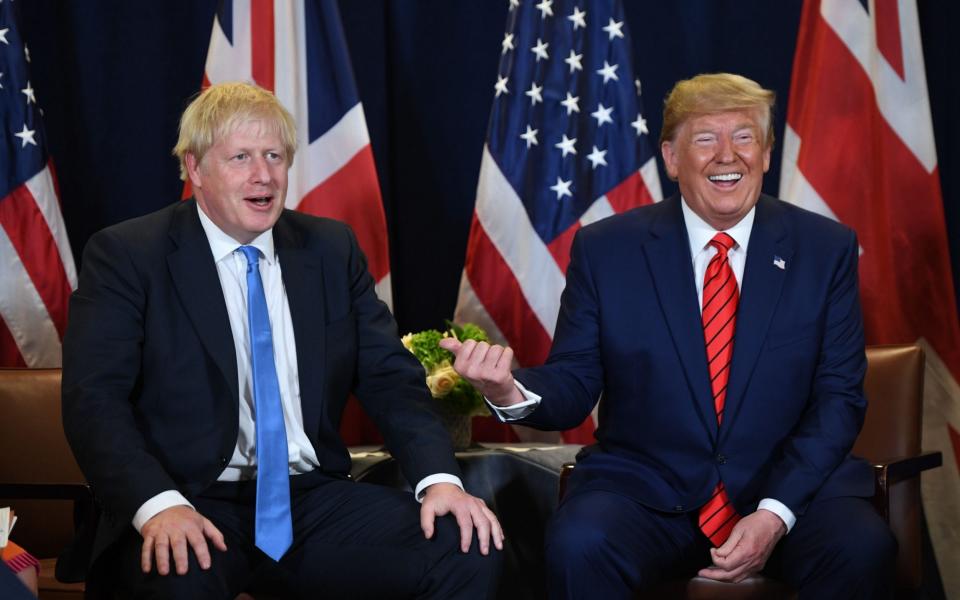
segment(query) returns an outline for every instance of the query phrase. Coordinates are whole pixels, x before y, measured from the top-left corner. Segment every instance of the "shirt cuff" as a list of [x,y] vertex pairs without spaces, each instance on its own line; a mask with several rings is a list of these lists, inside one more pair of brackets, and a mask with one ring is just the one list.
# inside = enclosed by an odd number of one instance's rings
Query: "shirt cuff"
[[484,398],[494,415],[502,422],[509,422],[521,419],[531,414],[540,404],[542,397],[528,390],[518,381],[514,380],[515,385],[525,398],[525,401],[505,407],[498,406],[491,403],[488,399]]
[[415,489],[415,497],[418,502],[422,502],[427,487],[437,483],[452,483],[465,492],[461,479],[453,475],[444,473],[438,473],[426,477],[419,482]]
[[758,509],[768,510],[778,516],[784,523],[788,534],[796,523],[796,517],[792,511],[784,504],[777,500],[769,498],[764,498],[759,502]]
[[169,490],[160,493],[149,499],[138,509],[133,518],[132,523],[138,534],[146,522],[154,516],[162,511],[175,506],[185,505],[194,508],[192,504],[179,492],[174,490]]

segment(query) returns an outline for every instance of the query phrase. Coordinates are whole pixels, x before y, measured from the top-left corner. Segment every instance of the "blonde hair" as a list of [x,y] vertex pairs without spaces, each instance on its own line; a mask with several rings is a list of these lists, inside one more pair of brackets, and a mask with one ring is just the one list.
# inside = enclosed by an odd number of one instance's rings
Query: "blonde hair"
[[679,81],[668,94],[664,102],[663,119],[660,142],[674,141],[676,134],[685,121],[692,117],[731,111],[748,110],[760,111],[762,124],[765,134],[766,148],[772,148],[775,138],[772,125],[775,95],[773,91],[762,88],[757,82],[739,75],[727,73],[715,73],[713,74],[701,74],[689,79]]
[[202,92],[188,105],[180,120],[178,141],[172,152],[180,162],[180,178],[185,181],[188,177],[185,158],[188,153],[194,155],[199,162],[217,140],[233,132],[244,123],[254,120],[262,120],[275,127],[283,143],[288,166],[292,163],[297,144],[295,123],[291,115],[271,92],[254,84],[242,82],[228,82],[211,86]]

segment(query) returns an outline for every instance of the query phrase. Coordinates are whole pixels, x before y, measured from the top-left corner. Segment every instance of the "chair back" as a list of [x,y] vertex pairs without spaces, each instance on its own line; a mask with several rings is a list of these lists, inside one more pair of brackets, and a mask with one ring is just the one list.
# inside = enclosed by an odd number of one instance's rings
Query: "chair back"
[[[925,356],[920,346],[910,345],[869,346],[866,351],[868,366],[864,385],[868,406],[864,426],[853,448],[853,453],[874,462],[920,454]],[[897,570],[898,586],[917,590],[922,580],[920,516],[920,480],[916,477],[890,486],[890,525],[899,543]]]
[[[0,484],[83,484],[85,480],[74,458],[63,431],[61,416],[60,369],[0,369],[0,417],[3,421],[3,429],[0,433]],[[19,544],[40,558],[56,557],[74,537],[74,503],[70,500],[43,500],[8,498],[0,497],[0,506],[13,506],[18,518],[12,537]]]

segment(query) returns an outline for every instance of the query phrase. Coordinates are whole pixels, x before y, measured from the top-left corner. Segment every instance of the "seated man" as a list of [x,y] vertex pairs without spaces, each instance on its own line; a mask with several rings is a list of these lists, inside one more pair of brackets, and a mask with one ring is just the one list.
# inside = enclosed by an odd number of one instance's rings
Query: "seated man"
[[556,598],[626,598],[668,576],[698,574],[722,581],[739,581],[765,568],[800,589],[803,598],[872,598],[888,591],[896,547],[892,534],[868,503],[874,486],[869,465],[849,455],[867,409],[862,387],[866,364],[857,275],[858,243],[847,227],[760,193],[771,155],[773,93],[742,76],[714,73],[679,82],[665,101],[661,150],[668,174],[679,183],[680,194],[663,202],[614,216],[580,230],[574,241],[552,350],[545,366],[510,372],[512,353],[503,347],[444,339],[443,346],[457,353],[455,368],[477,386],[505,419],[544,429],[569,429],[588,416],[601,395],[597,444],[581,453],[566,495],[548,529],[546,545],[550,594]]
[[[254,573],[268,569],[305,597],[486,598],[495,590],[498,570],[503,536],[496,518],[483,502],[463,492],[449,437],[430,409],[422,368],[400,342],[392,316],[376,295],[364,258],[350,229],[341,223],[285,210],[284,203],[296,138],[293,119],[272,94],[251,84],[233,83],[211,86],[190,104],[182,117],[176,153],[196,198],[103,230],[89,240],[64,342],[63,397],[64,428],[77,460],[103,507],[94,554],[110,547],[118,558],[122,597],[232,598],[248,586]],[[349,481],[350,459],[337,430],[348,394],[355,393],[379,427],[416,494]]]

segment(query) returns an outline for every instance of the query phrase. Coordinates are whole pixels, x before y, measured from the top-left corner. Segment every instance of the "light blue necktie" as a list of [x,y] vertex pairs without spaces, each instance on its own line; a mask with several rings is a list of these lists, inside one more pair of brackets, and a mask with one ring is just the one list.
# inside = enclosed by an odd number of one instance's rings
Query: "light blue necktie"
[[278,379],[275,365],[272,335],[265,295],[259,269],[260,250],[250,245],[238,248],[247,258],[247,285],[248,319],[250,337],[258,471],[255,526],[255,545],[277,562],[290,546],[293,538],[291,520],[287,442]]

